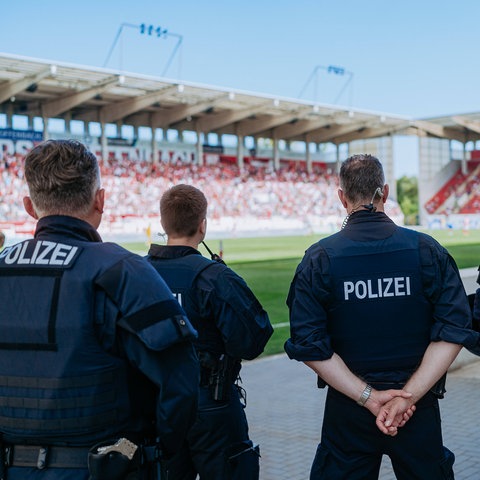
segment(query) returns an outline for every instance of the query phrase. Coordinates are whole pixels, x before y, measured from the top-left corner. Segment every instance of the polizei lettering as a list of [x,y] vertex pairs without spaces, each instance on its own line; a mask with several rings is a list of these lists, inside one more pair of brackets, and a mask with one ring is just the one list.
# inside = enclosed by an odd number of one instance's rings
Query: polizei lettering
[[359,299],[369,299],[393,297],[407,296],[411,295],[410,277],[388,277],[386,278],[380,278],[372,280],[346,281],[344,283],[344,300]]
[[4,249],[0,254],[0,259],[3,259],[4,263],[8,265],[18,265],[61,266],[68,266],[73,260],[78,250],[78,247],[50,241],[40,240],[36,242],[29,241],[11,246]]
[[174,297],[175,297],[178,302],[181,305],[179,306],[183,306],[182,303],[182,293],[178,293],[172,292]]

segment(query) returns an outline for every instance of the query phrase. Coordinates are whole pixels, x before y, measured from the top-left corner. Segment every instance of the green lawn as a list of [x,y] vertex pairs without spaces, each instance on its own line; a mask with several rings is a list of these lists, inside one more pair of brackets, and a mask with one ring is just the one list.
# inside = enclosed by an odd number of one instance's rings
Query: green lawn
[[[309,236],[296,236],[226,239],[221,241],[223,252],[223,258],[229,264],[241,262],[263,260],[287,258],[301,258],[307,248],[321,237],[317,235]],[[124,247],[137,253],[145,254],[148,248],[144,242],[122,244]],[[218,253],[220,250],[220,241],[207,239],[206,242],[209,248],[214,252]],[[200,251],[207,256],[209,255],[203,245],[200,245]]]
[[265,309],[268,313],[272,324],[280,326],[274,328],[274,333],[266,347],[265,354],[271,354],[283,352],[283,345],[289,334],[289,327],[284,324],[288,323],[288,310],[285,302],[290,283],[293,277],[299,259],[280,259],[274,260],[240,263],[242,264],[232,264],[232,268],[241,276],[245,279],[257,296]]
[[[319,239],[318,236],[301,236],[228,239],[222,241],[224,259],[231,268],[244,278],[269,314],[272,324],[276,325],[274,333],[265,350],[266,355],[283,352],[283,345],[289,334],[289,327],[281,325],[288,323],[288,310],[285,304],[286,297],[295,269],[303,255],[306,248]],[[466,232],[450,230],[446,231],[427,231],[448,249],[460,268],[477,267],[480,262],[480,230],[473,230]],[[123,244],[126,248],[144,255],[147,249],[144,243]],[[208,245],[212,251],[219,252],[219,240],[207,240]],[[202,253],[208,256],[206,250],[201,246]]]

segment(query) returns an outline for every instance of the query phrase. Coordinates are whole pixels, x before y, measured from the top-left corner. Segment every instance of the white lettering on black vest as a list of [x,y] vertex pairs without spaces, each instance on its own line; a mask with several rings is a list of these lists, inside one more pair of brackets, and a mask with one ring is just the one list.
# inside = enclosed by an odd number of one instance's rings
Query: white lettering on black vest
[[69,266],[79,247],[48,241],[40,241],[36,242],[32,253],[29,255],[27,251],[30,242],[26,242],[22,244],[17,244],[11,247],[8,247],[1,252],[0,258],[4,258],[5,264],[34,265]]
[[176,299],[180,305],[180,306],[184,306],[182,304],[182,294],[180,293],[173,293],[173,295]]
[[411,295],[410,281],[410,277],[388,277],[386,278],[380,278],[377,280],[359,280],[355,282],[349,281],[344,281],[344,300],[357,299],[368,299],[392,297],[407,296]]

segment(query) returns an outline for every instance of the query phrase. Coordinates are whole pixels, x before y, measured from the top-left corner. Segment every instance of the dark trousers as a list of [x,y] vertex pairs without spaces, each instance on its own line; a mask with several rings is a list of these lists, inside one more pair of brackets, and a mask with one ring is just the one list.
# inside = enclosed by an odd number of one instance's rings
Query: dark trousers
[[168,474],[168,480],[194,480],[199,475],[201,480],[259,480],[259,456],[248,436],[248,424],[236,385],[231,385],[230,400],[223,402],[215,401],[211,397],[208,387],[200,387],[197,418],[187,437],[187,445],[167,464]]
[[383,454],[389,455],[397,480],[431,480],[454,479],[453,468],[454,454],[444,447],[442,442],[441,423],[438,401],[433,395],[427,394],[417,405],[417,409],[413,416],[395,437],[389,437],[379,431],[375,423],[375,417],[365,408],[358,406],[354,401],[330,388],[326,400],[321,440],[311,470],[310,480],[369,480],[378,479]]

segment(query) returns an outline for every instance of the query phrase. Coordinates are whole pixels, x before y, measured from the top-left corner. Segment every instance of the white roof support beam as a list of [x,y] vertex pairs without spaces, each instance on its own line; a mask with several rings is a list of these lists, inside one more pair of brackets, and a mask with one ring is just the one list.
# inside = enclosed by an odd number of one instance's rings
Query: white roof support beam
[[418,129],[423,131],[431,135],[436,136],[441,138],[445,138],[445,129],[443,126],[428,122],[419,120],[416,120],[413,125],[417,127]]
[[450,128],[430,122],[426,121],[417,120],[412,123],[412,126],[416,127],[417,129],[426,133],[432,136],[435,136],[440,138],[451,139],[456,140],[460,142],[465,142],[465,135]]
[[152,115],[152,128],[167,128],[171,125],[181,121],[189,117],[192,117],[214,106],[219,102],[224,100],[229,96],[225,95],[221,95],[216,97],[190,105],[182,105],[168,109],[167,111],[157,112]]
[[323,117],[322,119],[316,120],[300,120],[293,124],[285,124],[274,129],[273,132],[273,138],[282,139],[290,139],[297,136],[305,134],[313,130],[316,130],[332,123],[332,119],[328,117]]
[[273,115],[267,118],[263,118],[243,121],[238,124],[237,131],[244,136],[250,136],[259,134],[262,132],[267,132],[274,128],[284,124],[303,117],[312,112],[311,108],[289,112],[288,114],[277,115]]
[[31,85],[38,82],[47,77],[53,75],[54,70],[52,66],[42,70],[36,74],[16,81],[10,81],[0,85],[0,104],[13,97],[19,93],[24,91]]
[[333,142],[333,139],[340,136],[349,134],[357,131],[364,126],[367,126],[367,121],[363,125],[355,124],[338,125],[334,125],[328,128],[320,128],[317,132],[311,131],[308,135],[308,141],[313,142],[320,143]]
[[370,127],[363,129],[358,129],[358,128],[350,133],[334,137],[331,142],[336,144],[347,143],[356,140],[368,138],[374,138],[386,136],[390,134],[396,133],[405,129],[409,127],[409,123],[404,124],[406,125],[394,126],[396,127],[390,126],[381,125],[377,127]]
[[244,119],[264,109],[266,104],[262,103],[251,107],[244,108],[240,110],[231,110],[214,115],[209,115],[199,118],[197,122],[197,127],[200,131],[207,132],[214,131],[226,125],[231,124]]
[[479,121],[471,120],[457,116],[453,116],[452,119],[456,124],[462,126],[467,129],[476,133],[480,134],[480,123]]
[[[64,96],[46,102],[41,105],[38,113],[42,116],[48,118],[55,117],[91,99],[109,89],[110,86],[118,84],[120,81],[120,76],[113,76],[91,87],[78,92],[68,94]],[[31,112],[34,114],[37,112]]]
[[122,102],[110,104],[101,108],[99,114],[101,123],[111,123],[124,118],[134,113],[151,106],[177,89],[177,85],[172,85],[165,88],[129,99]]

